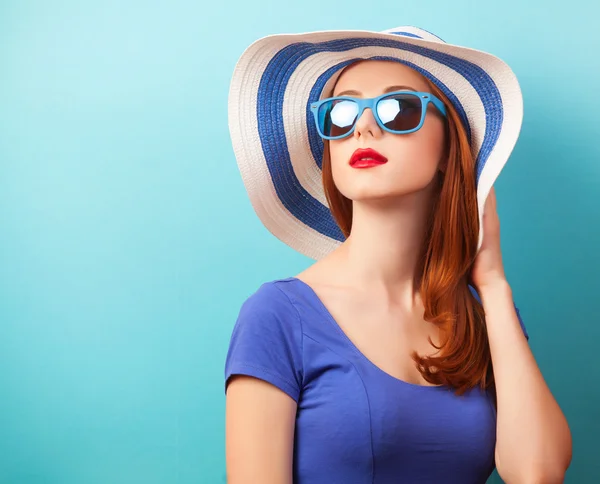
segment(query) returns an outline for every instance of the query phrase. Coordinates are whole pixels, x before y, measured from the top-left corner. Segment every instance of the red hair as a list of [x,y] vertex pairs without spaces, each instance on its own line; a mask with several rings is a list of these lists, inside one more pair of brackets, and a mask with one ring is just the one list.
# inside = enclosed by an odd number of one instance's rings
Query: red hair
[[[482,304],[474,297],[469,287],[469,276],[476,254],[479,226],[476,188],[475,163],[465,130],[455,109],[449,100],[434,84],[427,80],[433,93],[444,102],[447,110],[444,157],[447,161],[445,173],[438,178],[439,182],[434,197],[430,218],[415,276],[415,287],[419,288],[424,307],[424,319],[440,327],[442,336],[437,356],[423,357],[415,352],[411,355],[424,379],[432,384],[452,386],[458,395],[477,385],[484,389],[493,386],[493,376],[490,351]],[[327,141],[325,143],[322,171],[324,190],[333,216],[346,238],[350,234],[352,222],[352,201],[341,194],[334,184]]]

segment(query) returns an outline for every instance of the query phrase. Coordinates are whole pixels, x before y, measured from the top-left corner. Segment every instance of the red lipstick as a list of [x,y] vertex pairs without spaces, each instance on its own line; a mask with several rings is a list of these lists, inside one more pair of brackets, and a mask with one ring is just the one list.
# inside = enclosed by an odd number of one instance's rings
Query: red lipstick
[[387,162],[387,158],[376,151],[376,150],[369,148],[365,149],[357,149],[352,155],[349,161],[350,166],[357,168],[367,168],[383,164]]

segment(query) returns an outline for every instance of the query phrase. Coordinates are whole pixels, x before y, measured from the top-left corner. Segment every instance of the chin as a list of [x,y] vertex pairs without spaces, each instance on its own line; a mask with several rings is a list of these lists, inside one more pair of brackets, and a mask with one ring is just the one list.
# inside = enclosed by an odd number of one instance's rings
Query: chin
[[334,166],[332,175],[335,184],[339,191],[347,198],[354,201],[372,201],[391,200],[417,194],[428,190],[437,175],[437,165],[428,166],[423,164],[417,169],[413,167],[390,166],[386,164],[373,168],[359,169],[347,167]]
[[335,183],[342,194],[347,198],[357,201],[364,201],[388,198],[396,198],[406,196],[426,189],[432,180],[426,179],[409,179],[405,176],[391,177],[387,173],[382,176],[372,177],[349,177],[344,179],[342,183]]
[[372,202],[393,201],[411,194],[415,191],[411,189],[405,190],[399,190],[397,186],[393,189],[386,189],[382,187],[379,190],[372,186],[368,187],[356,188],[350,190],[342,191],[342,194],[346,197],[355,202],[366,202],[364,203]]

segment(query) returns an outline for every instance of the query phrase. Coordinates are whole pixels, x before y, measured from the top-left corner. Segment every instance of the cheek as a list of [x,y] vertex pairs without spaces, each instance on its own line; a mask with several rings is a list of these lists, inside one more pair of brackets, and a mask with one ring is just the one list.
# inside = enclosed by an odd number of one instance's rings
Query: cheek
[[445,137],[445,122],[438,116],[428,113],[423,126],[419,131],[413,133],[415,142],[414,145],[422,152],[423,156],[432,157],[438,159],[441,157],[444,145]]
[[432,123],[427,129],[423,129],[416,133],[418,136],[413,139],[414,143],[407,143],[405,154],[406,159],[413,168],[419,166],[423,168],[423,174],[431,178],[437,171],[444,155],[445,138],[444,131],[444,126],[440,123]]
[[392,153],[393,166],[390,166],[390,175],[396,182],[404,178],[404,182],[417,188],[429,184],[438,171],[444,155],[444,126],[440,119],[431,119],[430,123],[426,123],[420,130],[401,139],[401,135],[394,139],[395,143]]
[[367,174],[365,173],[356,173],[359,171],[365,172],[370,170],[357,170],[351,167],[348,163],[351,156],[355,148],[353,143],[336,142],[336,143],[330,142],[330,155],[332,175],[335,185],[342,194],[348,198],[354,199],[351,193],[352,186],[356,184],[359,179],[358,175]]

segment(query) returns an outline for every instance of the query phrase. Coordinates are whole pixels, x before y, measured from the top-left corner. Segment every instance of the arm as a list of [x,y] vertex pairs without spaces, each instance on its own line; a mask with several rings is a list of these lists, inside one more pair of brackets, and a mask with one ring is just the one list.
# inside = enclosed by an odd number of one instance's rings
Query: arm
[[236,375],[230,379],[226,396],[226,461],[228,484],[292,484],[292,474],[293,450],[295,420],[297,404],[291,397],[273,385],[257,378],[243,375]]
[[510,484],[547,484],[562,483],[572,455],[572,444],[570,431],[566,420],[545,382],[527,342],[517,316],[512,297],[512,291],[505,277],[500,244],[500,225],[496,205],[495,192],[493,186],[486,200],[483,215],[483,240],[474,262],[471,275],[479,293],[485,313],[486,323],[496,387],[498,409],[497,416],[496,467],[501,477]]
[[265,283],[243,303],[233,330],[225,365],[226,419],[226,465],[229,484],[291,484],[293,480],[293,450],[297,403],[300,399],[303,386],[303,362],[302,355],[303,339],[302,322],[299,314],[289,297],[276,283]]
[[480,294],[485,312],[488,335],[496,385],[498,408],[496,454],[496,464],[499,475],[508,483],[544,484],[562,483],[572,456],[572,439],[566,419],[545,382],[523,333],[514,307],[511,288],[505,280],[498,279],[494,284],[481,288]]

